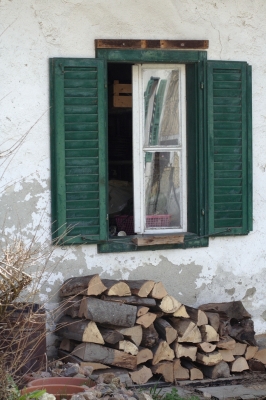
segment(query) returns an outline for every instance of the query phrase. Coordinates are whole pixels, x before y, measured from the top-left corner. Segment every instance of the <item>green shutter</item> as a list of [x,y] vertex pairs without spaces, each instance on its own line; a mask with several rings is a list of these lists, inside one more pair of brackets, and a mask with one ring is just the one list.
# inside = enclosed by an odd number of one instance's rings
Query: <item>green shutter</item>
[[229,235],[240,234],[247,234],[252,228],[252,206],[251,159],[251,78],[250,67],[244,62],[208,61],[207,66],[207,108],[208,120],[207,124],[208,136],[208,166],[209,174],[208,178],[209,188],[209,234]]
[[63,242],[67,244],[102,241],[107,239],[107,170],[106,166],[107,158],[107,120],[106,113],[105,64],[104,60],[92,59],[70,59],[59,58],[50,60],[51,104],[51,137],[52,181],[52,202],[53,238],[64,236]]

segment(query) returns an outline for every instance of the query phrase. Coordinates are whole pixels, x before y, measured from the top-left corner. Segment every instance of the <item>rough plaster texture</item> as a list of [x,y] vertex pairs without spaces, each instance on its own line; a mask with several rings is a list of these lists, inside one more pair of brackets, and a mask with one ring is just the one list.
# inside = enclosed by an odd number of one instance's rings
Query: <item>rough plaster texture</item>
[[[222,238],[210,239],[210,248],[115,254],[97,254],[96,245],[81,246],[64,249],[55,248],[50,259],[49,270],[41,276],[40,301],[50,301],[49,309],[57,302],[56,294],[60,284],[68,277],[99,272],[102,277],[151,279],[162,280],[169,292],[185,303],[192,305],[213,301],[241,300],[254,318],[257,333],[263,333],[266,329],[265,278],[266,266],[265,260],[266,172],[266,99],[265,95],[266,81],[265,26],[266,0],[186,0],[110,0],[0,0],[0,53],[2,59],[0,65],[1,87],[1,151],[14,146],[14,151],[9,158],[1,158],[0,188],[2,223],[3,232],[10,238],[20,232],[28,239],[38,230],[38,242],[44,243],[50,233],[50,184],[49,127],[48,57],[94,57],[94,38],[209,39],[208,59],[239,60],[248,61],[253,67],[254,220],[254,231],[246,237]],[[22,140],[21,146],[15,146],[18,140]]]

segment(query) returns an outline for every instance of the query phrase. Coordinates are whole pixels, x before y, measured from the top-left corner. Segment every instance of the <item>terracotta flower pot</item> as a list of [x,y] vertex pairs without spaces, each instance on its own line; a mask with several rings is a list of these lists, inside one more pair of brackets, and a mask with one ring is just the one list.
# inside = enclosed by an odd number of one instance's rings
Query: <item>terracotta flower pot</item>
[[95,386],[95,382],[93,381],[89,378],[85,378],[65,377],[51,377],[47,378],[44,378],[34,379],[27,384],[28,387],[38,386],[55,385],[71,385],[78,386],[85,385],[89,387],[91,387]]
[[69,400],[73,394],[76,394],[81,392],[85,392],[85,387],[72,385],[66,383],[64,384],[53,384],[49,385],[47,384],[35,386],[28,387],[22,390],[21,391],[21,395],[31,393],[37,390],[47,389],[46,390],[47,393],[52,394],[56,397],[56,400],[60,400],[63,398]]

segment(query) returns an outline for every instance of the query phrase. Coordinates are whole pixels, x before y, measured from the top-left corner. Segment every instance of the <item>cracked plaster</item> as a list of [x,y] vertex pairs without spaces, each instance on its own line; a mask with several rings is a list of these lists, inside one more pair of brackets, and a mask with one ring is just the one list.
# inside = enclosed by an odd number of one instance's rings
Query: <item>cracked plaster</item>
[[265,176],[266,132],[265,67],[266,56],[264,51],[266,31],[264,20],[266,5],[264,0],[244,0],[241,4],[237,1],[191,0],[184,2],[177,0],[152,0],[128,2],[114,1],[113,8],[105,0],[45,0],[41,1],[35,0],[1,0],[0,43],[1,55],[6,59],[0,64],[1,88],[1,143],[4,149],[8,148],[28,132],[22,144],[8,161],[1,165],[0,177],[1,219],[0,225],[8,236],[14,236],[20,231],[28,241],[37,229],[39,244],[50,240],[50,193],[48,63],[48,57],[94,57],[94,38],[209,39],[208,59],[245,60],[253,65],[253,112],[254,176],[254,231],[246,237],[222,238],[210,239],[210,248],[114,254],[97,254],[96,245],[59,248],[54,249],[46,273],[43,277],[39,295],[40,301],[49,301],[46,306],[52,309],[58,302],[57,294],[60,283],[71,276],[98,273],[103,277],[130,279],[149,279],[162,280],[169,292],[185,303],[195,305],[213,301],[241,300],[254,317],[256,332],[261,333],[266,331],[265,302],[265,264],[266,254],[265,245],[266,185]]

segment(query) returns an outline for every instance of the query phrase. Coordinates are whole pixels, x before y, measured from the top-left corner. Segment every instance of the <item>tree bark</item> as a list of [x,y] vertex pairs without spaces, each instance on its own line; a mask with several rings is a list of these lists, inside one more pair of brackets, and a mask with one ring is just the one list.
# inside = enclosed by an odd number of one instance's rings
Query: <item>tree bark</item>
[[170,344],[177,338],[177,332],[171,325],[171,324],[164,319],[162,318],[157,318],[154,323],[155,328],[162,339],[166,341],[169,345]]
[[64,297],[66,296],[70,296],[78,294],[93,295],[97,296],[104,292],[107,288],[103,284],[98,274],[91,275],[80,277],[75,277],[67,279],[64,283],[60,289],[60,296]]
[[91,321],[84,320],[78,319],[73,319],[67,316],[63,316],[59,321],[56,328],[56,334],[65,338],[85,342],[91,342],[100,344],[104,344],[103,338],[95,322]]

